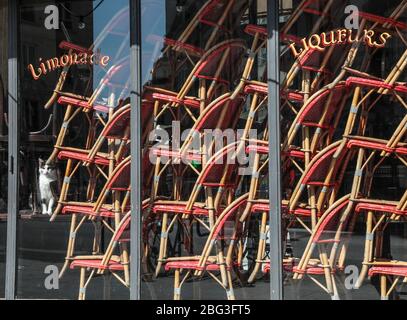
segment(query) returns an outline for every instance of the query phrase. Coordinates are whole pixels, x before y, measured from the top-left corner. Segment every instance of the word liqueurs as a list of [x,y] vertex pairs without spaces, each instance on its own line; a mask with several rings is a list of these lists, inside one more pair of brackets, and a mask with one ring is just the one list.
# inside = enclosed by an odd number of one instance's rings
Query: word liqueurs
[[290,44],[290,48],[294,56],[297,57],[302,53],[307,50],[312,49],[317,50],[322,52],[328,47],[339,44],[353,43],[358,42],[362,42],[368,45],[369,47],[382,48],[385,46],[388,40],[391,36],[389,33],[385,32],[379,34],[372,30],[368,29],[364,29],[360,36],[354,34],[353,30],[349,29],[340,29],[327,32],[319,34],[315,34],[311,35],[308,39],[306,38],[301,39],[299,45],[303,46],[298,50],[297,47],[298,44],[294,43]]
[[39,63],[40,63],[38,67],[34,67],[33,64],[29,64],[28,68],[34,80],[38,80],[41,76],[53,71],[57,69],[68,67],[74,65],[100,65],[105,68],[109,63],[110,57],[99,53],[90,54],[86,53],[78,53],[80,54],[72,53],[69,54],[65,54],[58,58],[58,57],[51,58],[45,61],[41,58],[39,58]]

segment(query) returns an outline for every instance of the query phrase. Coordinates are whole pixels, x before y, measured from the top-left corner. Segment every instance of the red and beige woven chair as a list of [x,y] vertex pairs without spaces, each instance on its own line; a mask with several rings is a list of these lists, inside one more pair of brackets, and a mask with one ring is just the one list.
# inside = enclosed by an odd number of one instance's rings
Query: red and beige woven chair
[[[69,267],[72,269],[80,269],[80,279],[78,300],[85,300],[86,296],[86,290],[93,277],[98,274],[104,274],[108,272],[114,276],[120,283],[129,288],[129,279],[126,279],[124,275],[129,264],[129,260],[125,258],[124,260],[121,252],[119,255],[114,255],[116,247],[121,244],[130,242],[130,225],[131,215],[129,211],[123,218],[113,235],[108,246],[107,246],[105,254],[101,255],[79,256],[73,257]],[[86,276],[87,270],[89,273],[88,277]]]
[[[233,290],[232,273],[233,269],[238,266],[239,262],[237,245],[239,242],[242,230],[242,225],[239,221],[239,216],[245,206],[247,195],[243,195],[232,202],[224,209],[211,229],[210,233],[200,256],[168,257],[165,263],[165,270],[175,270],[174,285],[174,300],[181,300],[181,289],[187,279],[193,276],[201,278],[205,272],[212,278],[224,289],[229,300],[235,300],[235,295]],[[181,272],[186,272],[183,276]]]
[[[344,83],[340,83],[332,88],[325,87],[314,94],[306,101],[297,115],[288,131],[286,140],[284,138],[282,149],[283,155],[289,155],[291,150],[303,150],[305,162],[305,166],[307,166],[316,153],[332,143],[333,136],[341,118],[347,101],[348,89]],[[291,145],[299,132],[302,137],[298,139],[301,145],[295,148]]]
[[88,135],[85,148],[90,148],[94,140],[94,137],[99,121],[104,122],[103,118],[100,114],[105,114],[105,117],[111,117],[115,109],[124,105],[126,100],[128,100],[130,95],[128,90],[129,88],[128,78],[129,66],[129,58],[123,58],[110,68],[100,82],[89,98],[66,92],[58,92],[58,104],[66,107],[64,119],[55,143],[53,152],[47,162],[53,162],[57,157],[60,148],[64,145],[64,141],[68,130],[69,125],[76,117],[79,113],[84,113],[88,124]]
[[[181,107],[196,122],[196,115],[203,111],[209,103],[228,91],[235,78],[239,76],[240,71],[238,67],[246,49],[243,41],[234,39],[224,41],[214,46],[207,51],[196,64],[178,91],[171,91],[157,87],[145,86],[143,95],[146,99],[154,101],[154,117],[156,125],[160,116],[167,111],[171,112],[174,120],[182,120],[178,113]],[[199,88],[197,97],[189,96],[197,80]]]
[[[60,275],[61,278],[74,255],[75,241],[80,228],[88,220],[93,222],[96,229],[93,247],[93,254],[97,254],[101,252],[100,243],[100,225],[95,223],[100,221],[102,226],[106,227],[107,230],[114,232],[119,224],[124,214],[128,209],[130,205],[130,172],[131,158],[128,157],[118,164],[111,174],[100,192],[98,197],[95,202],[77,202],[71,201],[62,203],[61,215],[71,215],[71,221],[68,240],[66,257],[64,266],[61,270]],[[106,201],[109,195],[111,199],[110,204]]]
[[[159,273],[162,265],[166,260],[168,239],[169,234],[177,221],[186,231],[186,237],[190,237],[187,228],[187,223],[191,226],[193,222],[197,222],[210,232],[222,208],[230,202],[238,185],[239,179],[238,169],[239,163],[237,152],[239,141],[226,146],[217,152],[204,163],[202,171],[199,174],[193,187],[189,193],[186,201],[181,199],[171,200],[160,200],[154,201],[151,207],[152,213],[156,215],[161,224],[161,235],[160,248],[156,271],[156,277]],[[198,200],[203,197],[205,200],[202,202]],[[171,214],[173,219],[168,219]]]
[[[332,299],[339,299],[335,275],[340,270],[337,263],[338,257],[338,252],[333,250],[336,255],[330,255],[331,249],[339,246],[342,240],[343,233],[346,233],[346,228],[349,223],[350,216],[343,220],[343,213],[346,209],[349,202],[349,195],[341,198],[332,204],[328,210],[321,217],[313,231],[301,258],[297,265],[293,269],[293,279],[300,280],[306,275],[322,288],[326,292],[330,295]],[[315,275],[323,275],[325,278],[325,284],[315,279]],[[314,253],[318,254],[318,258],[312,258]],[[338,231],[341,224],[340,233]]]
[[[230,92],[218,98],[205,108],[196,121],[185,139],[183,144],[178,149],[170,150],[169,146],[160,144],[152,148],[150,152],[153,157],[152,161],[155,163],[154,175],[151,198],[153,200],[157,193],[161,176],[168,166],[172,166],[174,174],[174,200],[180,192],[180,185],[182,177],[186,170],[190,168],[195,172],[199,173],[193,165],[193,161],[201,163],[211,156],[220,140],[216,143],[216,133],[212,130],[217,130],[221,132],[227,129],[233,133],[238,121],[238,116],[241,112],[242,108],[245,101],[243,96],[239,96],[233,100],[230,99]],[[209,130],[212,132],[204,133]]]
[[[387,226],[389,222],[403,220],[407,217],[406,202],[407,192],[405,192],[403,197],[399,202],[393,201],[364,198],[357,199],[354,212],[358,215],[361,214],[366,214],[366,233],[363,262],[361,270],[357,281],[354,286],[355,290],[361,287],[370,267],[380,266],[381,262],[383,267],[387,265],[391,268],[392,266],[397,267],[399,266],[396,261],[384,261],[380,259],[383,239],[379,236]],[[379,273],[384,270],[377,269],[372,271],[372,273]],[[373,257],[380,257],[378,259]]]
[[[107,180],[110,172],[113,170],[114,166],[122,160],[128,152],[128,146],[130,139],[130,105],[126,105],[115,112],[111,119],[105,125],[98,138],[91,149],[83,149],[68,147],[60,147],[57,156],[59,160],[67,160],[65,174],[57,207],[54,211],[51,221],[53,221],[62,208],[62,203],[66,202],[69,191],[71,180],[80,167],[82,163],[87,164],[86,168],[89,174],[89,183],[86,198],[87,201],[93,201],[98,177],[102,176]],[[105,139],[110,139],[109,145],[104,152],[100,150]]]
[[294,212],[297,207],[304,205],[299,199],[306,196],[308,199],[307,203],[311,206],[311,228],[306,225],[302,220],[296,217],[297,221],[307,230],[311,233],[317,222],[318,218],[336,199],[336,194],[341,183],[345,171],[350,159],[350,154],[346,147],[346,143],[342,141],[337,141],[324,149],[314,157],[304,171],[301,177],[296,184],[289,201],[289,212]]

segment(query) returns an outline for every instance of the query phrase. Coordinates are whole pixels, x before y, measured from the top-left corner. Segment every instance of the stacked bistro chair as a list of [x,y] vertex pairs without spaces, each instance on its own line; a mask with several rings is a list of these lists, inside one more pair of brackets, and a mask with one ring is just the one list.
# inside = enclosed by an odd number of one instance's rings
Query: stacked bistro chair
[[[267,189],[272,182],[268,181],[269,155],[268,99],[267,68],[258,68],[268,40],[267,27],[248,23],[251,0],[208,0],[188,2],[178,13],[184,12],[187,22],[182,30],[175,28],[157,42],[152,69],[143,71],[152,75],[141,90],[141,162],[143,178],[141,194],[143,202],[140,212],[130,212],[131,122],[129,59],[122,45],[108,68],[91,75],[98,85],[81,94],[64,88],[66,78],[74,71],[69,68],[63,70],[47,107],[55,103],[66,108],[65,115],[49,162],[65,163],[65,172],[58,203],[51,218],[52,222],[65,215],[70,218],[65,260],[60,277],[70,268],[80,270],[79,299],[85,299],[87,287],[95,276],[111,274],[127,288],[130,282],[129,231],[131,214],[139,215],[141,225],[143,281],[161,284],[164,277],[173,277],[173,298],[177,300],[187,296],[185,288],[192,281],[211,281],[225,290],[227,299],[240,298],[235,284],[257,286],[272,272],[270,261],[270,206]],[[362,287],[368,278],[379,277],[381,299],[388,299],[407,278],[407,262],[389,258],[383,254],[384,231],[389,232],[391,223],[407,221],[407,193],[406,188],[385,199],[376,189],[380,170],[389,162],[405,168],[407,164],[407,87],[405,81],[406,49],[380,76],[372,71],[379,51],[360,42],[334,43],[323,51],[304,47],[297,57],[287,59],[284,55],[291,52],[289,46],[303,47],[301,28],[310,21],[312,34],[328,30],[336,31],[346,3],[330,0],[302,0],[293,10],[281,29],[282,61],[288,62],[281,70],[280,103],[281,119],[282,231],[284,276],[300,296],[300,284],[309,279],[332,299],[338,299],[349,291],[343,285],[347,263],[356,259],[349,253],[353,245],[352,235],[362,229],[367,232],[362,238],[363,253],[357,258],[361,268],[354,289]],[[401,20],[407,8],[407,0],[401,0],[386,17],[359,11],[360,27],[352,32],[354,37],[362,37],[363,29],[369,28],[378,32],[386,31],[404,47],[406,24]],[[84,48],[67,41],[61,43],[61,48],[71,53],[94,52],[111,33],[127,41],[125,12],[119,12],[90,47]],[[390,105],[397,118],[386,136],[376,136],[371,119]],[[71,122],[82,116],[88,130],[85,145],[71,147],[66,138]],[[93,242],[88,255],[78,255],[78,235],[89,229],[82,227],[88,223],[93,226],[91,237]],[[87,172],[87,189],[78,200],[71,190],[79,172]],[[292,231],[305,234],[305,247],[290,253]],[[110,237],[105,248],[102,235]]]

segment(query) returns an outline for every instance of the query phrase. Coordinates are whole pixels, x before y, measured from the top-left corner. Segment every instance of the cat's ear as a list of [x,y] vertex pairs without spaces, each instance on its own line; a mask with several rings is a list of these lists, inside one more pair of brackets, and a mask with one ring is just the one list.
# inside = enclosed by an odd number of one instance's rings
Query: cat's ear
[[39,161],[39,166],[40,168],[44,167],[45,163],[45,162],[46,161],[41,158],[39,158],[38,163]]

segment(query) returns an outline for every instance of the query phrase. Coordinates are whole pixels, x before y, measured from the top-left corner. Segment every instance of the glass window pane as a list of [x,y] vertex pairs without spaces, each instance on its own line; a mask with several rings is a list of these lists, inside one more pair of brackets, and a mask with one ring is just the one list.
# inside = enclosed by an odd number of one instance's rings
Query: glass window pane
[[[269,215],[261,209],[255,212],[251,205],[255,199],[261,204],[267,204],[268,172],[260,167],[266,164],[265,154],[257,156],[246,149],[252,139],[266,145],[267,130],[266,125],[267,92],[266,47],[267,28],[266,1],[233,0],[175,1],[141,1],[142,15],[142,76],[143,96],[142,115],[144,120],[143,137],[143,196],[145,200],[143,227],[143,265],[142,299],[225,299],[229,298],[248,299],[269,299],[269,282],[263,270],[268,260],[267,221],[261,221]],[[256,173],[252,176],[253,160],[257,163]],[[255,178],[258,171],[260,179]]]
[[4,298],[5,288],[5,266],[6,244],[7,214],[8,166],[8,132],[7,119],[8,107],[7,103],[8,69],[8,38],[7,34],[8,26],[8,10],[7,1],[3,0],[0,3],[0,30],[4,30],[3,31],[0,37],[0,298]]
[[128,0],[90,1],[41,1],[25,0],[20,2],[19,10],[20,28],[20,97],[19,106],[21,111],[20,128],[21,137],[20,152],[20,175],[17,298],[73,299],[80,298],[93,299],[129,299],[128,247],[124,218],[129,208],[129,116],[130,112],[129,97],[130,69],[129,65],[130,37]]
[[406,198],[406,164],[404,152],[406,135],[406,84],[406,57],[405,34],[398,29],[404,28],[407,15],[405,1],[373,1],[369,0],[331,1],[282,1],[280,14],[282,51],[281,82],[282,178],[284,183],[282,207],[285,211],[283,227],[285,238],[285,299],[398,299],[403,297],[400,285],[405,275],[407,237],[405,220]]

